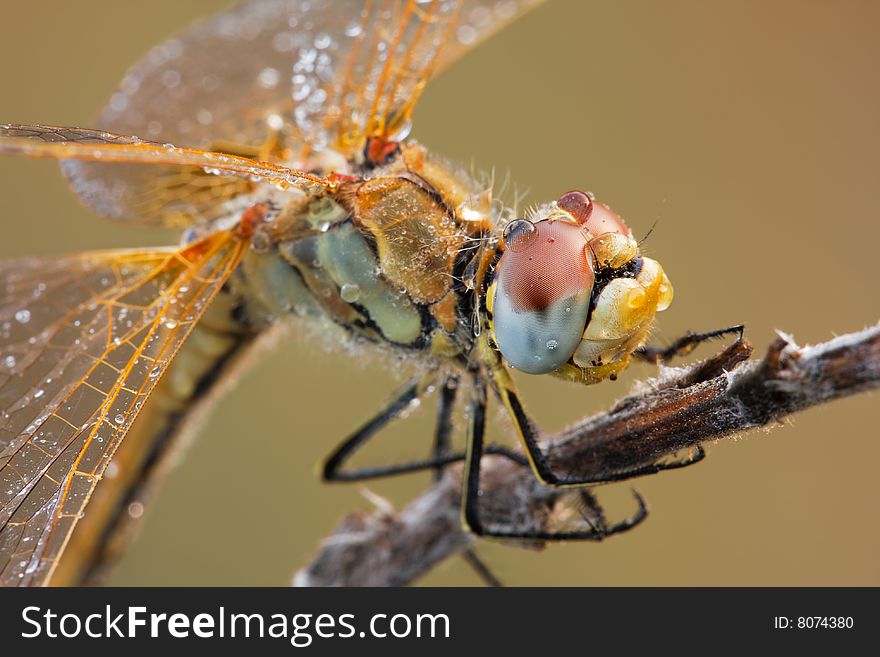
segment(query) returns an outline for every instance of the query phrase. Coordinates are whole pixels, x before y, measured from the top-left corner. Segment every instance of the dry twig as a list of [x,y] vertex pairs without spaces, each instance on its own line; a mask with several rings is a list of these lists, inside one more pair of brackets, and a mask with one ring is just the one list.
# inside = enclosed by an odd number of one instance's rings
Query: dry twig
[[[780,334],[762,360],[748,360],[752,350],[747,342],[737,342],[716,356],[687,368],[664,368],[658,378],[641,384],[637,393],[620,401],[610,410],[585,419],[545,440],[551,465],[557,473],[580,477],[625,470],[660,460],[676,452],[749,429],[772,424],[799,410],[880,386],[880,325],[814,346],[799,348],[790,337]],[[405,585],[422,575],[440,561],[463,550],[474,538],[462,531],[459,512],[461,467],[449,469],[448,474],[398,513],[383,508],[371,514],[351,514],[323,544],[313,561],[296,574],[293,585],[344,586]],[[574,492],[541,486],[530,470],[498,457],[485,457],[481,482],[483,517],[541,531],[553,520],[553,510],[569,503]]]

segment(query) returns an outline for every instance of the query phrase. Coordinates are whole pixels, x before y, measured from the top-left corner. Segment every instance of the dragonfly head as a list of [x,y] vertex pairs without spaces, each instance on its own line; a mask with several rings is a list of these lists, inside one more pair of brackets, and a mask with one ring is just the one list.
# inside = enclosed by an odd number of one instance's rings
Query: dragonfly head
[[574,371],[585,382],[594,382],[614,375],[628,364],[631,353],[646,340],[656,313],[667,308],[672,299],[672,287],[659,263],[640,254],[638,244],[621,217],[586,193],[573,190],[541,210],[531,220],[519,219],[508,224],[503,233],[504,251],[496,266],[494,279],[487,293],[487,302],[493,339],[507,362],[515,368],[532,374],[555,373],[571,378]]

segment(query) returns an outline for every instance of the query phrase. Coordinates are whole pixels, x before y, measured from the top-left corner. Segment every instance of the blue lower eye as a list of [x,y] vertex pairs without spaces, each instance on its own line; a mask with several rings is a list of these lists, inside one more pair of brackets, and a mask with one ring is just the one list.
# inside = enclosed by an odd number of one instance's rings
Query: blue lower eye
[[493,325],[495,340],[503,356],[512,367],[531,374],[542,374],[552,372],[566,363],[571,357],[580,343],[589,311],[589,293],[583,293],[557,301],[542,309],[521,311],[515,310],[504,284],[500,280],[495,292]]

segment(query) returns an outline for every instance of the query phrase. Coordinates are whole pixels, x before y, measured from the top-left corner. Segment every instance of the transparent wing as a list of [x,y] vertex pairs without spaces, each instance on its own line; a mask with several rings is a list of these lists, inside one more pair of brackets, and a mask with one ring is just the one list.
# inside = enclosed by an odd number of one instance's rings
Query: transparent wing
[[0,509],[0,585],[37,585],[46,584],[93,490],[139,410],[173,356],[240,259],[245,243],[228,232],[218,232],[178,250],[96,252],[52,259],[27,259],[0,263]]
[[[112,213],[113,209],[123,205],[142,217],[151,218],[164,225],[184,225],[190,223],[191,213],[196,205],[216,211],[222,208],[223,200],[252,187],[255,180],[283,188],[295,187],[304,191],[314,191],[332,185],[328,180],[308,173],[238,155],[206,151],[144,141],[139,138],[97,130],[55,126],[0,124],[0,152],[35,157],[100,161],[100,166],[128,167],[128,185],[118,180],[111,186],[101,185],[99,191],[92,188],[95,183],[74,177],[74,182],[93,207],[104,213]],[[146,190],[156,190],[158,184],[163,184],[166,191],[178,190],[177,197],[166,195],[161,205],[151,209],[151,204],[159,198]],[[189,188],[179,184],[188,179],[192,182]],[[176,184],[169,184],[168,176],[172,176]]]
[[[98,128],[164,143],[257,156],[275,162],[294,162],[307,169],[307,152],[334,146],[350,157],[370,134],[393,135],[405,132],[413,106],[428,78],[541,0],[250,0],[227,12],[208,19],[151,50],[126,76],[95,124]],[[165,198],[175,197],[179,182],[143,178],[135,168],[76,161],[64,166],[78,193],[101,213],[116,219],[165,223],[161,209]],[[175,216],[178,224],[187,213],[191,222],[204,214],[203,199],[195,197]]]

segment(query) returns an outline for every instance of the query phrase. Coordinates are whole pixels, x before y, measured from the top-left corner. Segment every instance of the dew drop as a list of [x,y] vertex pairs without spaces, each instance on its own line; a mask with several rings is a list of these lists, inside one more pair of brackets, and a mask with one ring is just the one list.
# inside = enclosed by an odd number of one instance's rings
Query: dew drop
[[29,322],[31,318],[31,314],[29,310],[23,309],[25,310],[20,310],[15,313],[15,319],[20,323],[24,324]]
[[458,28],[456,35],[459,42],[465,45],[471,44],[475,42],[478,36],[475,28],[469,25],[463,25]]
[[284,120],[280,115],[276,113],[272,113],[267,116],[266,119],[267,124],[271,130],[276,131],[280,131],[284,126]]
[[173,88],[177,87],[180,83],[181,79],[180,73],[178,71],[171,69],[164,71],[161,77],[162,83],[168,88]]
[[268,89],[274,88],[280,81],[280,73],[277,69],[270,67],[266,67],[259,72],[258,81],[261,87]]
[[554,339],[553,339],[546,341],[546,346],[548,350],[555,350],[559,345],[558,341]]
[[121,424],[123,423],[125,419],[124,415],[120,413],[116,415],[114,419],[117,424]]
[[35,391],[34,395],[34,399],[38,399],[42,397],[45,393],[43,389],[39,389]]
[[150,378],[154,378],[158,377],[162,369],[158,366],[156,366],[150,371],[149,376]]
[[314,42],[315,48],[319,49],[319,50],[328,48],[332,43],[332,39],[329,35],[325,33],[321,33],[316,36]]
[[506,245],[511,251],[517,253],[522,251],[537,237],[537,230],[534,224],[527,220],[522,219],[513,221],[506,226],[503,232],[503,238]]
[[340,293],[342,299],[348,303],[356,302],[360,296],[360,287],[356,284],[346,283],[341,286]]
[[165,326],[169,329],[174,329],[178,326],[178,322],[173,319],[169,319],[165,321]]
[[466,289],[473,290],[475,287],[475,282],[477,266],[477,259],[475,258],[466,266],[462,276],[462,281]]

